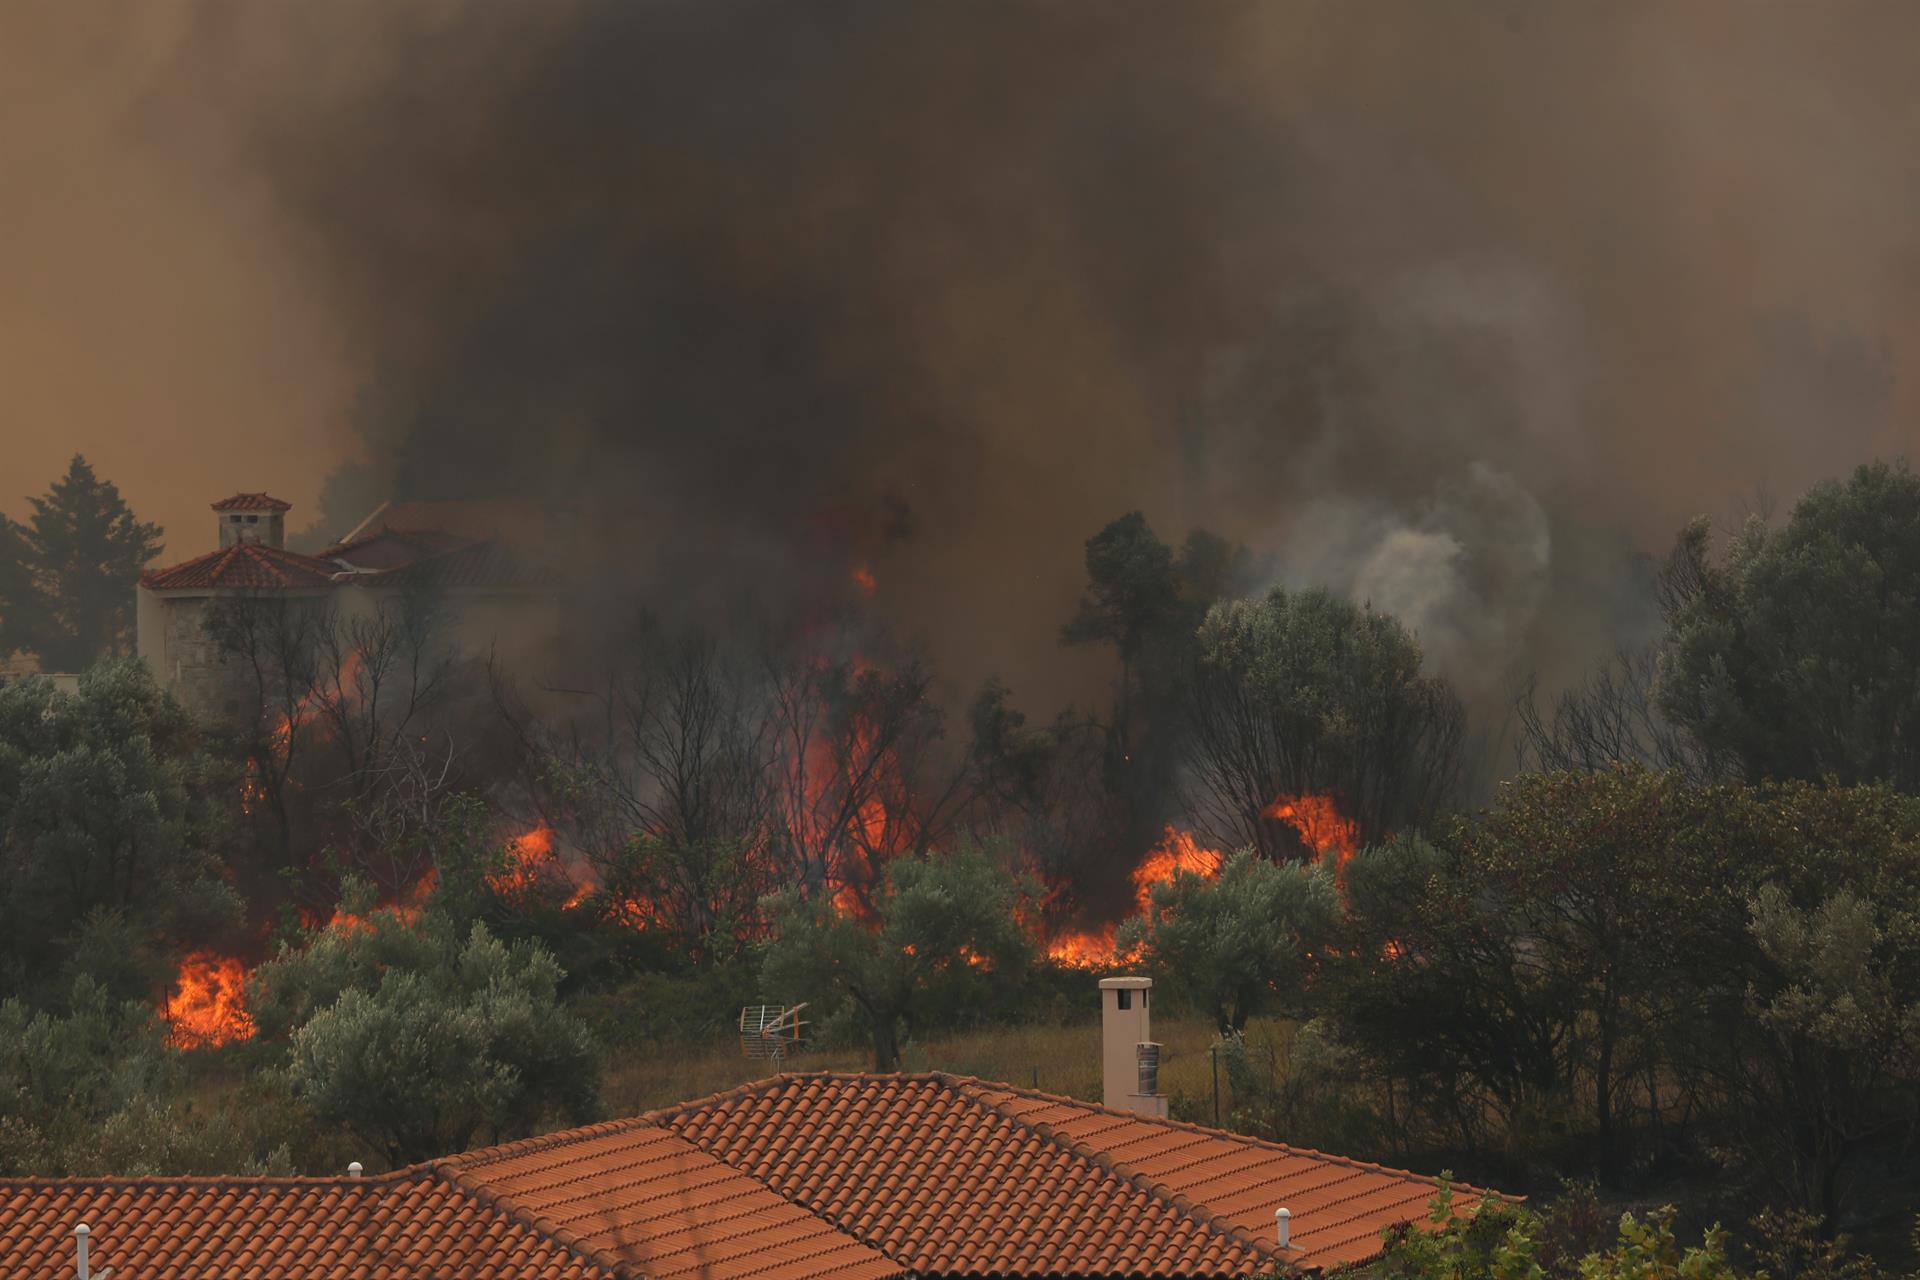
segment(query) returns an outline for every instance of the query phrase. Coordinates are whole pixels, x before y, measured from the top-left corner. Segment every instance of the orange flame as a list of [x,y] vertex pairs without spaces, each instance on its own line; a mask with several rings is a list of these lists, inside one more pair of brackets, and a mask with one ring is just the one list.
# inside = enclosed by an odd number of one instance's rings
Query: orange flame
[[1161,842],[1152,848],[1129,876],[1134,886],[1137,907],[1142,914],[1150,910],[1152,890],[1158,885],[1171,883],[1175,876],[1183,872],[1199,875],[1207,879],[1217,878],[1224,857],[1219,851],[1201,847],[1191,833],[1168,825]]
[[177,1049],[209,1048],[253,1037],[256,1028],[242,1001],[248,971],[239,959],[202,950],[189,953],[182,961],[172,993],[165,1003],[165,1017],[171,1025],[169,1043]]
[[1333,854],[1337,870],[1343,870],[1356,851],[1358,840],[1357,823],[1341,815],[1332,798],[1324,795],[1279,796],[1261,813],[1264,818],[1285,822],[1294,827],[1306,844],[1319,855]]
[[508,863],[505,868],[488,879],[489,886],[497,893],[504,895],[524,893],[531,889],[544,871],[553,863],[553,829],[543,823],[509,840],[506,847]]
[[[1153,887],[1169,883],[1182,872],[1215,879],[1225,858],[1219,851],[1201,846],[1192,833],[1168,825],[1161,841],[1150,849],[1130,874],[1137,910],[1143,914],[1150,910]],[[1056,936],[1047,949],[1048,957],[1071,968],[1098,968],[1122,963],[1129,958],[1116,951],[1117,925],[1109,924],[1097,929],[1072,931]]]
[[1075,968],[1098,968],[1116,962],[1116,926],[1110,924],[1100,929],[1073,931],[1057,936],[1047,949],[1049,958],[1065,966]]
[[851,577],[853,582],[863,596],[872,597],[877,590],[877,577],[867,565],[862,564],[857,566],[852,570]]
[[305,723],[309,714],[320,708],[332,708],[344,703],[349,696],[363,658],[361,651],[356,648],[345,657],[333,679],[334,692],[315,687],[310,689],[298,699],[289,712],[282,714],[270,734],[270,742],[275,751],[284,755],[291,745],[295,730]]
[[243,816],[251,816],[258,802],[265,797],[266,791],[261,775],[258,757],[248,757],[240,795],[240,805]]

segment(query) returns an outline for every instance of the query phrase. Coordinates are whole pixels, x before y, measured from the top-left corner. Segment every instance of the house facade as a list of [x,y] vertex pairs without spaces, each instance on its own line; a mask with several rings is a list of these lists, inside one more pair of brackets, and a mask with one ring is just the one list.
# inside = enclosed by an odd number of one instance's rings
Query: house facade
[[541,557],[552,545],[550,525],[522,503],[388,503],[344,537],[312,555],[287,548],[284,528],[291,504],[263,492],[237,494],[210,505],[218,524],[216,549],[176,565],[145,572],[139,584],[136,617],[137,651],[161,682],[197,714],[218,719],[244,707],[247,672],[222,651],[208,625],[215,602],[235,597],[266,598],[298,606],[329,607],[342,616],[371,613],[409,593],[431,592],[446,605],[455,645],[476,652],[536,645],[562,625],[555,577]]

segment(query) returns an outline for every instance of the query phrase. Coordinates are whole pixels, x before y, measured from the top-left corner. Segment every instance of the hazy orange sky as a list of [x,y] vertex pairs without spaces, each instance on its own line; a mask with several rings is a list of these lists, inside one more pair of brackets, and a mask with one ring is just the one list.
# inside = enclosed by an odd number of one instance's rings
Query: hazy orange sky
[[[764,406],[764,442],[718,434],[709,458],[644,391],[621,387],[616,428],[592,418],[628,367],[567,368],[574,334],[490,353],[501,387],[416,386],[442,408],[440,458],[504,457],[479,483],[605,470],[642,506],[695,496],[727,535],[780,539],[724,506],[739,459],[759,459],[816,505],[908,494],[917,534],[882,565],[881,601],[968,675],[1060,664],[1054,635],[1081,578],[1081,541],[1108,518],[1139,506],[1171,537],[1202,521],[1280,555],[1294,574],[1417,592],[1423,561],[1381,566],[1386,550],[1464,539],[1482,580],[1553,575],[1564,595],[1584,591],[1560,544],[1539,563],[1502,562],[1499,544],[1541,509],[1658,550],[1691,514],[1726,515],[1763,490],[1782,500],[1869,457],[1916,452],[1916,360],[1920,360],[1920,95],[1912,88],[1920,6],[1883,0],[1820,5],[1261,2],[1140,5],[755,7],[435,0],[302,6],[152,0],[136,5],[0,4],[0,509],[16,514],[79,450],[187,557],[213,545],[207,502],[240,489],[269,489],[311,517],[322,479],[350,451],[355,397],[392,368],[426,368],[488,309],[521,320],[490,294],[595,218],[632,265],[720,291],[718,333],[780,299],[799,316],[772,346],[818,341],[804,387],[862,421],[795,447],[785,387]],[[1335,321],[1358,397],[1322,404],[1306,293]],[[1473,662],[1504,661],[1540,603],[1532,586],[1512,597],[1513,622]],[[519,416],[490,435],[467,422],[502,387]],[[746,363],[717,377],[777,386]],[[670,341],[651,368],[672,381]]]

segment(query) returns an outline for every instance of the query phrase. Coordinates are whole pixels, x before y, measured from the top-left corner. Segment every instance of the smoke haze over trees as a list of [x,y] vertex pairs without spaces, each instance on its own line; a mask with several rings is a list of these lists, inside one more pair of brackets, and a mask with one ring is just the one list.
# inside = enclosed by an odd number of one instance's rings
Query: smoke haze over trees
[[84,448],[163,526],[188,531],[211,496],[269,485],[338,531],[387,494],[560,496],[606,510],[628,584],[721,597],[869,557],[882,584],[875,603],[963,692],[996,671],[1039,714],[1104,686],[1102,664],[1051,643],[1079,581],[1079,541],[1120,510],[1280,553],[1280,579],[1353,594],[1405,619],[1477,713],[1500,704],[1507,667],[1538,668],[1553,689],[1651,620],[1623,562],[1705,508],[1718,516],[1758,491],[1783,494],[1912,440],[1920,311],[1890,265],[1912,259],[1909,49],[1920,15],[1881,3],[1744,13],[1637,3],[1583,11],[1510,3],[1361,13],[1338,3],[1036,6],[1010,42],[1003,16],[968,5],[338,4],[287,14],[209,0],[160,0],[132,21],[60,7],[16,6],[0,17],[0,156],[13,176],[0,326],[17,356],[0,407],[8,432]]

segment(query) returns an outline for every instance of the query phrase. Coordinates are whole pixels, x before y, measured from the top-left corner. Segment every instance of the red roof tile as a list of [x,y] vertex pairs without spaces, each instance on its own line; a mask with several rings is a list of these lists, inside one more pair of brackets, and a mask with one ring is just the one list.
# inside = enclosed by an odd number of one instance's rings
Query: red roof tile
[[292,509],[292,504],[271,496],[263,491],[258,493],[239,493],[210,505],[213,511],[287,511]]
[[694,1275],[709,1280],[883,1280],[901,1275],[904,1268],[745,1174],[668,1131],[635,1119],[552,1135],[435,1162],[442,1175],[557,1238],[567,1239],[655,1280]]
[[[36,1179],[0,1181],[0,1253],[8,1280],[63,1280],[73,1274],[73,1226],[85,1220],[93,1230],[93,1262],[128,1280],[496,1280],[890,1280],[904,1272],[995,1277],[1250,1276],[1273,1269],[1320,1270],[1377,1257],[1385,1228],[1423,1219],[1436,1184],[1411,1173],[969,1078],[825,1073],[784,1075],[634,1119],[557,1133],[366,1179]],[[1290,1209],[1294,1249],[1277,1250],[1272,1212]],[[1457,1188],[1468,1204],[1481,1193]]]
[[617,1273],[423,1170],[411,1170],[381,1177],[310,1179],[189,1178],[121,1179],[29,1179],[0,1181],[0,1271],[10,1280],[70,1280],[76,1273],[74,1227],[84,1221],[90,1228],[90,1264],[95,1275],[110,1266],[117,1280],[463,1280],[602,1280]]
[[294,589],[328,587],[340,567],[332,562],[281,548],[254,543],[239,543],[167,568],[149,570],[141,575],[141,585],[154,590],[199,589]]
[[1253,1274],[1272,1266],[1271,1250],[1254,1236],[1219,1222],[1208,1208],[1180,1201],[1111,1159],[1020,1121],[964,1082],[943,1076],[824,1075],[782,1076],[650,1117],[917,1272],[970,1276],[1216,1276]]
[[[1175,1195],[1206,1205],[1218,1221],[1249,1234],[1273,1239],[1275,1209],[1285,1206],[1291,1212],[1289,1261],[1325,1269],[1365,1261],[1381,1254],[1381,1232],[1395,1225],[1423,1220],[1437,1188],[1435,1178],[1178,1122],[1147,1118],[1078,1101],[977,1080],[963,1080],[955,1086],[1025,1125],[1048,1131],[1059,1140],[1097,1152]],[[1482,1198],[1484,1190],[1456,1183],[1455,1202],[1466,1208]]]

